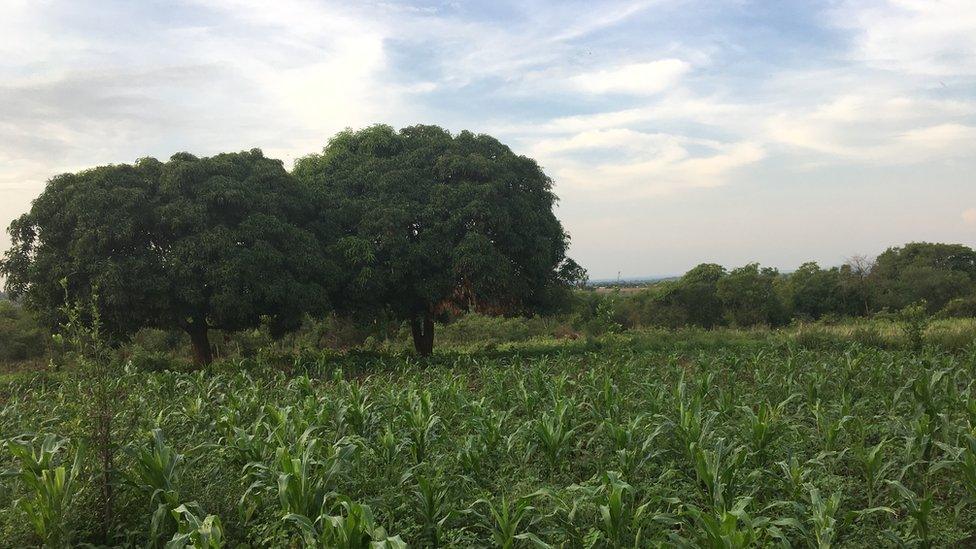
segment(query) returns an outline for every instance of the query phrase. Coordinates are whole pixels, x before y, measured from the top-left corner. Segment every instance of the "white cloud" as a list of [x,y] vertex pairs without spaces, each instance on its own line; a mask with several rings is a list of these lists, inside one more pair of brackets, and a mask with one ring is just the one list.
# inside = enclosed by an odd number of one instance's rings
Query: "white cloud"
[[557,154],[583,150],[606,149],[621,151],[626,151],[631,153],[652,150],[661,150],[677,144],[677,140],[672,136],[664,134],[651,134],[623,128],[614,128],[585,131],[566,137],[544,139],[532,146],[532,154],[545,157]]
[[[583,132],[563,138],[554,138],[541,141],[532,150],[546,168],[553,172],[562,188],[574,193],[583,193],[591,197],[602,195],[618,200],[671,193],[692,188],[714,187],[727,183],[735,170],[761,160],[766,154],[759,144],[746,141],[727,143],[662,133],[650,134],[622,128]],[[601,161],[595,161],[586,154],[609,149],[618,154]]]
[[973,154],[972,144],[976,128],[954,121],[976,112],[976,103],[944,100],[917,99],[903,96],[886,96],[876,93],[872,95],[843,95],[810,109],[796,109],[770,116],[764,125],[769,140],[787,145],[849,160],[875,163],[904,164]]
[[847,0],[832,13],[833,24],[854,32],[855,47],[851,53],[853,58],[880,68],[921,75],[952,76],[976,73],[976,3],[971,0]]
[[586,92],[599,94],[607,93],[650,94],[658,93],[675,85],[691,68],[690,64],[682,60],[671,58],[649,62],[628,64],[613,68],[584,73],[573,77],[572,82],[580,89]]

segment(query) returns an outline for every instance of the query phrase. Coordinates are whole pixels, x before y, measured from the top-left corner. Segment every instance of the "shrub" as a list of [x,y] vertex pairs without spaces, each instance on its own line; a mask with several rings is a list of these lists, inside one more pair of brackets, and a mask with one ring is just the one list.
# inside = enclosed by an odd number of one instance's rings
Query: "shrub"
[[963,351],[976,343],[976,321],[965,319],[937,320],[929,327],[925,335],[926,341],[931,344],[947,351]]
[[976,294],[970,296],[957,298],[948,302],[938,314],[939,318],[972,318],[976,317]]
[[146,350],[139,346],[133,346],[129,356],[129,360],[133,368],[139,371],[146,372],[158,372],[170,370],[179,370],[184,369],[185,363],[180,361],[171,354],[165,352]]
[[0,301],[0,360],[24,360],[43,356],[47,350],[48,337],[46,331],[39,326],[35,318],[24,309],[9,301]]
[[131,343],[134,347],[138,347],[148,352],[169,352],[180,351],[189,345],[188,338],[184,333],[177,331],[165,330],[154,328],[144,328],[136,333],[132,338]]
[[802,347],[814,349],[825,349],[834,347],[839,345],[840,339],[835,333],[821,326],[805,324],[800,326],[791,338],[796,344]]
[[900,310],[898,314],[899,323],[907,342],[908,347],[915,351],[921,350],[925,342],[925,332],[930,320],[926,310],[926,305],[923,300],[912,305],[907,306]]
[[880,348],[886,347],[887,341],[877,326],[873,324],[857,324],[851,329],[850,334],[851,340],[865,346]]
[[446,344],[495,343],[509,341],[522,341],[545,330],[542,326],[534,326],[532,321],[538,319],[494,317],[477,314],[468,314],[445,326],[437,335],[439,343]]

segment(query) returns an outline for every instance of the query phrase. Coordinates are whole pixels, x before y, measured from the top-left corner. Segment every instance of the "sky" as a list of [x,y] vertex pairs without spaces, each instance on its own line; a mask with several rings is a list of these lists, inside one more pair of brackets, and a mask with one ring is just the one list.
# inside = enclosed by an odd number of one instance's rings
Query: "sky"
[[571,237],[570,254],[596,278],[677,275],[704,261],[734,267],[755,261],[787,271],[810,259],[833,266],[856,254],[872,255],[910,240],[976,244],[976,0],[747,1],[629,0],[355,1],[276,0],[86,1],[0,0],[0,226],[27,211],[50,177],[63,172],[188,151],[200,156],[259,147],[291,167],[295,158],[320,150],[337,131],[383,122],[397,127],[421,123],[491,134],[519,153],[536,159],[553,180],[559,202],[556,212]]

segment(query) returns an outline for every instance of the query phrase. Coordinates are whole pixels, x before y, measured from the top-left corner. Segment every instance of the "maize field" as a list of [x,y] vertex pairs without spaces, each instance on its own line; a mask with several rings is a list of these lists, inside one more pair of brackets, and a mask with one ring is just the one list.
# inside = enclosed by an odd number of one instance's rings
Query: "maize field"
[[[219,363],[202,372],[140,372],[123,366],[111,381],[118,413],[91,423],[91,383],[66,371],[11,376],[0,384],[2,455],[0,543],[5,546],[102,544],[159,547],[708,547],[961,547],[976,543],[976,352],[880,350],[855,344],[832,350],[808,350],[789,345],[730,346],[713,348],[647,349],[610,342],[587,348],[444,354],[425,361],[389,354],[303,355],[282,366],[255,360]],[[89,442],[92,424],[101,426],[115,451],[108,467]]]

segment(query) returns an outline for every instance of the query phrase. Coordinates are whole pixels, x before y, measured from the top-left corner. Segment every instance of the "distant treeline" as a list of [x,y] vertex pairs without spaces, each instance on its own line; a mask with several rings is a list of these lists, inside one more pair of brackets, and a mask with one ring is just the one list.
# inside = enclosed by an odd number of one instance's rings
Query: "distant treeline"
[[601,307],[614,321],[626,327],[643,326],[677,327],[690,325],[708,328],[724,325],[746,326],[763,325],[775,326],[786,324],[793,320],[811,320],[865,316],[896,311],[913,304],[923,303],[928,313],[951,317],[976,316],[976,251],[964,245],[918,242],[890,248],[873,260],[855,256],[839,267],[823,268],[813,262],[805,263],[792,273],[783,274],[774,269],[754,263],[730,270],[716,264],[700,264],[677,279],[656,283],[641,291],[619,296],[594,294],[583,297],[595,316]]

